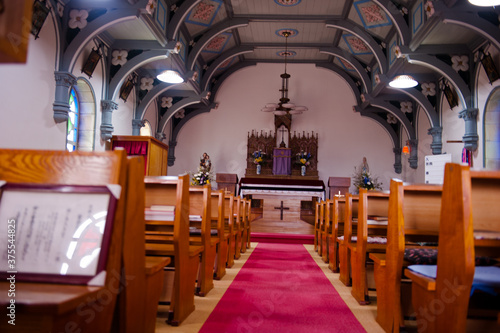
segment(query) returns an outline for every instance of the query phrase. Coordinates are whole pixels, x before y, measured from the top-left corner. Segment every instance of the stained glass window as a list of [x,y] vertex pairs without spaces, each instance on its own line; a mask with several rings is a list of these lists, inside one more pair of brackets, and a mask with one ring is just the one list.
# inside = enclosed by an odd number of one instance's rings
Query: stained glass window
[[68,114],[67,131],[67,150],[71,152],[77,150],[78,134],[78,128],[79,104],[77,95],[75,90],[71,89],[69,101],[70,110]]

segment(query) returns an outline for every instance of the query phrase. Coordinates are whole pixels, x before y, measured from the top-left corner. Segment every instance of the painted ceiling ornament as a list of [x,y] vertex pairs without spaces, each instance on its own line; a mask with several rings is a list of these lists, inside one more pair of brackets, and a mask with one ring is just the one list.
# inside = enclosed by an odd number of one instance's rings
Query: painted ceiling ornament
[[196,45],[196,42],[193,40],[192,39],[189,43],[190,46],[192,46]]
[[174,5],[171,5],[170,10],[175,13],[178,9],[179,8],[176,4],[172,4]]
[[429,18],[433,16],[435,12],[434,7],[432,1],[431,2],[430,0],[426,2],[424,7],[427,18]]
[[200,2],[194,10],[192,17],[194,19],[205,22],[210,22],[212,16],[215,12],[216,8],[213,4],[210,3]]
[[466,71],[469,69],[468,60],[468,56],[466,55],[458,56],[460,55],[453,55],[451,61],[452,59],[452,67],[456,72],[461,71]]
[[398,58],[402,58],[403,56],[403,55],[399,46],[395,46],[394,49],[394,53],[397,59]]
[[152,88],[153,90],[153,85],[154,79],[150,77],[142,77],[141,79],[140,90],[145,90],[150,91]]
[[302,1],[300,0],[275,0],[276,3],[283,6],[293,6],[298,4]]
[[422,83],[421,88],[422,86],[422,94],[425,96],[435,96],[436,92],[436,87],[435,83],[431,82],[424,82],[426,83]]
[[83,9],[82,10],[74,9],[69,12],[70,19],[68,23],[69,28],[74,29],[78,28],[81,29],[85,28],[87,25],[88,11]]
[[117,65],[123,66],[127,61],[128,52],[125,50],[114,50],[112,53],[112,65],[119,66]]
[[366,101],[366,98],[364,94],[362,94],[361,93],[360,98],[363,103]]
[[198,72],[194,72],[190,79],[193,81],[196,81],[199,75],[199,74]]
[[378,85],[381,81],[380,76],[379,74],[375,74],[375,81]]
[[180,54],[179,53],[182,47],[182,43],[179,41],[177,42],[176,43],[176,44],[172,51],[172,53],[176,54]]
[[149,0],[149,1],[146,7],[146,11],[152,16],[155,10],[157,5],[157,1],[155,0]]
[[59,16],[62,17],[63,17],[64,13],[65,6],[64,5],[61,1],[58,1],[57,6],[57,11]]
[[387,122],[390,124],[396,124],[397,122],[397,120],[395,116],[391,114],[387,114]]
[[206,64],[204,64],[203,67],[204,70],[207,70],[208,69],[208,65]]
[[412,105],[411,101],[404,101],[400,103],[400,107],[402,112],[407,113],[412,113]]
[[178,111],[177,111],[174,116],[174,118],[181,119],[185,117],[185,111],[186,110],[182,109]]
[[401,6],[401,13],[404,15],[408,15],[409,11],[407,10],[409,9],[403,6],[402,8]]
[[173,98],[171,97],[162,97],[161,102],[161,107],[164,108],[170,108],[172,105]]

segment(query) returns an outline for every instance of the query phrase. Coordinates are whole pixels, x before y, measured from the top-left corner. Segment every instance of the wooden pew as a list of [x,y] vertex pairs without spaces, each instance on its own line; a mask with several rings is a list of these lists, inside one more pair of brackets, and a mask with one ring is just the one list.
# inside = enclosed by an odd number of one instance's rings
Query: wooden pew
[[[64,332],[68,330],[84,332],[110,332],[118,293],[123,285],[120,276],[124,224],[125,194],[117,202],[106,266],[106,277],[103,286],[72,285],[48,283],[33,283],[16,281],[15,302],[16,306],[15,327],[7,323],[7,317],[0,321],[0,331],[7,332],[14,328],[16,332]],[[1,149],[0,154],[0,179],[10,182],[21,183],[80,185],[100,185],[117,184],[121,186],[123,195],[126,189],[126,153],[122,150],[110,152],[77,152]],[[8,291],[10,283],[2,281],[0,285],[0,303],[3,309],[9,304]]]
[[402,275],[404,267],[409,264],[404,259],[405,248],[419,248],[418,242],[435,242],[438,231],[442,187],[438,185],[404,185],[401,180],[392,179],[390,185],[389,209],[388,216],[386,253],[370,253],[369,257],[374,261],[374,276],[377,293],[377,321],[386,332],[399,332],[400,328],[404,326],[404,317],[402,301],[406,301],[407,297],[402,297]]
[[318,252],[319,254],[319,246],[321,237],[320,230],[320,202],[316,202],[315,207],[315,212],[314,239],[314,251]]
[[214,278],[219,281],[226,273],[226,265],[228,254],[228,236],[225,231],[226,229],[224,216],[224,205],[225,195],[223,190],[220,190],[211,192],[211,198],[212,230],[215,229],[217,230],[217,252]]
[[196,295],[204,297],[214,286],[213,280],[217,246],[219,242],[219,238],[217,234],[217,229],[214,230],[216,234],[212,237],[212,221],[213,217],[211,199],[211,189],[209,185],[205,185],[202,187],[190,187],[189,191],[190,195],[190,215],[201,216],[201,221],[197,223],[190,222],[191,228],[195,227],[196,231],[191,231],[190,236],[190,243],[196,245],[202,245],[204,250],[201,254],[201,258],[196,290]]
[[225,233],[225,237],[228,241],[228,253],[226,267],[231,267],[234,265],[236,242],[236,233],[234,230],[234,219],[235,221],[234,212],[234,201],[235,197],[230,193],[226,192],[224,200],[224,209],[225,227],[226,225]]
[[323,201],[323,215],[321,228],[320,232],[321,236],[321,242],[322,252],[321,254],[323,261],[327,263],[329,260],[329,243],[331,231],[331,214],[330,210],[331,206],[330,205],[332,201],[331,200]]
[[126,202],[125,223],[123,246],[123,281],[126,282],[118,298],[118,310],[115,314],[115,326],[119,332],[155,332],[157,312],[160,295],[158,291],[162,290],[164,278],[164,269],[172,260],[167,257],[146,257],[145,248],[145,229],[144,210],[145,206],[144,159],[140,157],[128,157]]
[[324,201],[319,202],[317,217],[318,217],[318,251],[318,255],[323,256],[323,254],[326,249],[324,249],[323,237],[324,235],[323,228],[324,230],[325,212],[325,201]]
[[[374,252],[385,252],[387,220],[389,203],[389,194],[376,191],[369,191],[363,188],[359,188],[359,197],[358,216],[356,226],[356,242],[352,242],[348,245],[351,254],[352,296],[362,305],[369,304],[366,265],[367,253]],[[377,219],[382,222],[374,220]]]
[[248,223],[247,228],[247,239],[246,241],[247,245],[247,249],[250,249],[251,247],[251,226],[253,219],[252,220],[251,207],[251,200],[249,199],[246,200],[247,204],[247,219]]
[[242,236],[242,243],[241,252],[246,254],[246,250],[250,247],[249,240],[250,242],[250,215],[251,201],[248,199],[242,199],[242,229],[243,227]]
[[175,206],[175,212],[172,222],[169,218],[162,219],[146,220],[146,230],[159,231],[173,234],[173,242],[165,241],[151,244],[146,237],[146,255],[151,256],[168,256],[172,258],[174,270],[174,277],[172,297],[170,302],[170,306],[168,323],[174,326],[179,325],[188,315],[194,311],[194,293],[201,252],[205,249],[200,245],[191,245],[189,239],[189,176],[185,174],[178,177],[145,176],[146,189],[145,206],[160,205]]
[[234,221],[233,231],[235,239],[235,243],[234,254],[235,259],[239,259],[241,256],[242,241],[243,231],[242,221],[243,209],[243,199],[238,196],[234,197],[233,205]]
[[339,247],[339,280],[347,286],[351,285],[351,257],[349,249],[352,240],[353,228],[352,220],[358,216],[358,196],[346,192],[345,203],[345,211],[344,228],[343,239],[338,239]]
[[331,230],[329,242],[329,267],[333,272],[338,273],[339,271],[339,244],[338,237],[344,233],[345,204],[345,196],[344,195],[340,196],[334,196],[334,197],[330,204],[329,211]]
[[[500,225],[499,221],[500,207],[500,171],[470,171],[468,166],[451,163],[445,165],[445,176],[444,180],[439,231],[439,238],[437,266],[432,266],[436,271],[428,275],[423,271],[412,266],[405,270],[405,275],[412,280],[412,300],[416,312],[418,329],[427,332],[465,332],[467,327],[467,317],[471,289],[476,283],[491,286],[498,292],[500,283],[500,267],[495,266],[485,267],[475,267],[475,256],[481,248],[491,247],[497,259],[500,254]],[[500,323],[497,323],[497,332],[500,327]],[[484,274],[491,274],[485,278]]]

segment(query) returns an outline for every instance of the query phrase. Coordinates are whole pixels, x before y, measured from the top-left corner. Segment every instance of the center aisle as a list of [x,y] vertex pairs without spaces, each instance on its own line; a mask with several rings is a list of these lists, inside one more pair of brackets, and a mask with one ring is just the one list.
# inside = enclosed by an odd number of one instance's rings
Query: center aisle
[[361,332],[366,332],[304,246],[299,244],[289,244],[259,243],[199,332]]

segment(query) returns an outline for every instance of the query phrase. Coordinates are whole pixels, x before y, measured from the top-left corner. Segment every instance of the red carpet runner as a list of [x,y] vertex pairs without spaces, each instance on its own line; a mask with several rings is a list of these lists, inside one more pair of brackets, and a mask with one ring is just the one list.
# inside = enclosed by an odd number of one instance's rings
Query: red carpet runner
[[319,266],[314,261],[303,245],[288,244],[259,243],[199,332],[232,332],[236,333],[263,332],[366,332],[326,277]]

